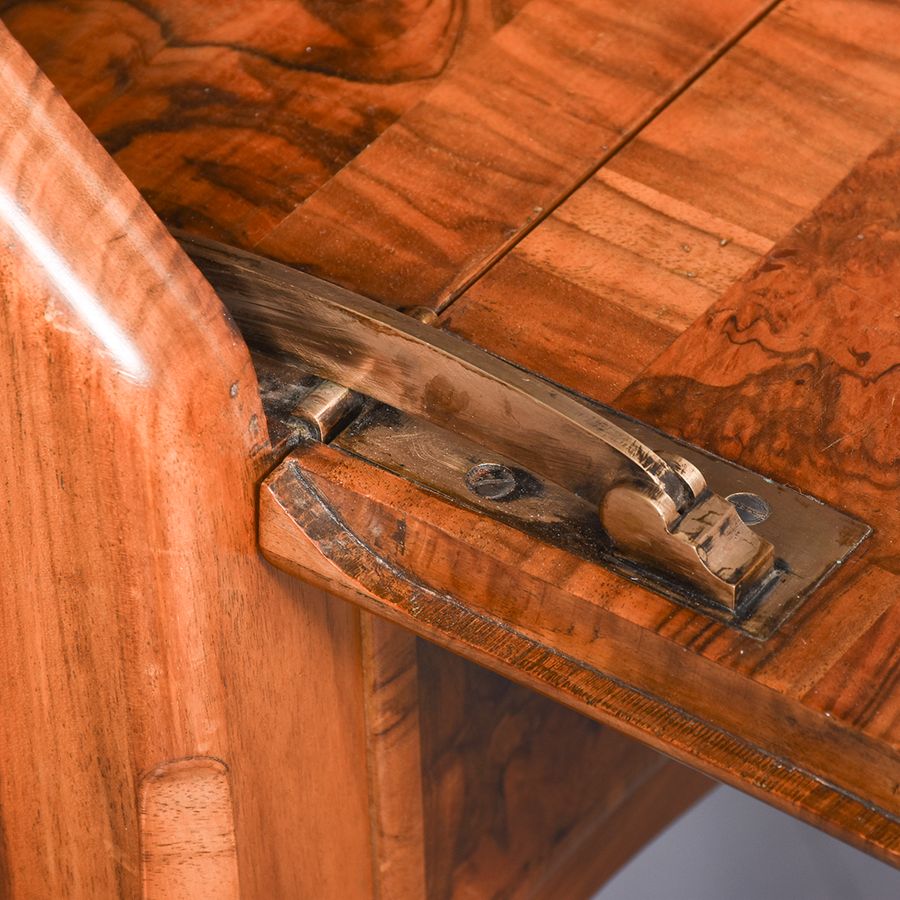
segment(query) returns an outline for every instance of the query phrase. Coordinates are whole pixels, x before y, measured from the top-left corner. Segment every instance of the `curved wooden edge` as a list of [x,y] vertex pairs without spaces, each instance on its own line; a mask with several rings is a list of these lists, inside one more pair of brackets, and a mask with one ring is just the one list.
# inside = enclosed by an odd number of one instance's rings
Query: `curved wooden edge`
[[[4,152],[0,167],[0,225],[4,233],[5,287],[18,277],[22,294],[28,286],[40,289],[30,297],[31,313],[92,359],[95,372],[105,372],[111,388],[126,395],[142,390],[155,389],[161,402],[173,407],[185,400],[189,390],[199,390],[199,372],[182,361],[194,353],[215,362],[206,378],[239,380],[253,384],[249,353],[216,295],[122,172],[4,27],[0,24],[0,77],[5,88],[0,124]],[[259,413],[258,398],[252,393],[238,404]],[[256,443],[265,437],[261,421]]]
[[[390,660],[380,657],[375,634],[387,627],[266,566],[256,547],[255,487],[271,458],[265,422],[247,349],[212,293],[141,198],[19,46],[0,30],[0,73],[7,95],[0,111],[0,293],[5,317],[0,343],[0,489],[10,505],[0,524],[6,598],[0,606],[0,702],[5,714],[0,736],[0,882],[4,896],[201,896],[215,880],[230,897],[239,878],[242,897],[366,898],[428,891],[416,790],[417,738],[413,727],[374,739],[397,703],[410,701],[413,675],[380,691]],[[580,824],[583,811],[534,804],[549,814],[529,846],[556,862],[556,821]],[[590,773],[581,783],[591,814],[623,785]],[[493,870],[509,881],[530,874],[519,850],[490,857]],[[625,741],[606,741],[631,761],[628,779],[660,766]],[[485,726],[473,736],[476,748],[488,745],[495,729]],[[575,741],[584,731],[564,728],[557,742]],[[538,758],[518,770],[523,778],[545,763]],[[528,822],[511,828],[514,840],[529,830]]]
[[[257,553],[255,511],[257,483],[269,462],[265,419],[248,350],[217,298],[144,201],[20,46],[0,26],[0,146],[0,494],[6,503],[0,525],[2,579],[0,677],[0,810],[6,893],[10,897],[134,897],[142,890],[139,799],[142,789],[149,835],[162,834],[163,804],[178,784],[208,795],[219,821],[226,823],[225,782],[216,772],[168,773],[172,780],[139,782],[159,761],[201,756],[228,761],[240,870],[219,859],[232,882],[239,872],[243,897],[365,897],[371,893],[372,872],[357,611],[331,607],[319,593],[272,570]],[[169,864],[154,850],[148,859],[150,885]],[[300,739],[315,720],[316,740]]]
[[[420,635],[624,731],[671,756],[805,820],[896,865],[900,864],[900,819],[886,808],[877,809],[840,784],[840,773],[815,772],[790,764],[778,741],[791,733],[781,725],[768,737],[773,744],[767,749],[740,737],[693,702],[694,710],[677,706],[681,685],[703,682],[702,666],[692,673],[690,660],[676,666],[657,635],[616,635],[616,622],[598,618],[594,631],[605,636],[606,651],[585,647],[581,656],[554,644],[556,621],[579,607],[588,615],[589,600],[558,591],[559,610],[541,609],[547,632],[542,638],[525,616],[533,590],[514,580],[494,583],[488,607],[466,592],[466,574],[477,563],[480,573],[497,570],[497,563],[517,541],[511,530],[492,522],[493,535],[479,527],[478,516],[453,506],[397,478],[323,445],[312,445],[293,452],[263,483],[260,505],[260,538],[263,551],[273,564],[398,623]],[[392,535],[428,548],[416,558],[413,570],[404,567],[402,551]],[[754,702],[733,683],[735,704]],[[836,746],[842,738],[835,728],[820,736]],[[867,772],[844,770],[843,775],[865,780]],[[358,528],[362,522],[372,530],[367,538]],[[578,564],[559,560],[564,569]],[[350,509],[355,525],[344,519]]]

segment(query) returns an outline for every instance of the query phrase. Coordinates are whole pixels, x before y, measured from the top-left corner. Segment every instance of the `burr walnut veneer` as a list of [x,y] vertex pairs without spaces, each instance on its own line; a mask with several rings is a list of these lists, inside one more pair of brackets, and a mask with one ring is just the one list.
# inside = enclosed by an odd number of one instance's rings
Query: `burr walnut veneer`
[[[900,714],[898,700],[900,305],[900,142],[900,8],[878,0],[636,0],[334,4],[326,0],[202,3],[0,1],[0,404],[0,708],[0,893],[3,897],[336,898],[585,897],[718,779],[734,784],[891,862],[900,863]],[[764,642],[655,595],[570,553],[367,464],[335,443],[285,446],[271,429],[252,355],[218,298],[169,233],[170,227],[254,250],[396,307],[428,306],[442,327],[588,398],[600,400],[851,512],[875,528],[864,550]]]

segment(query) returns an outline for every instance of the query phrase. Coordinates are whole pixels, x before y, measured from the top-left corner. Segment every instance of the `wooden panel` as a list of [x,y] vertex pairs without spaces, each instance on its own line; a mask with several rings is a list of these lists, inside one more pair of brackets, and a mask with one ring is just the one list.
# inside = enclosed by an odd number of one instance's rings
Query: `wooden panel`
[[[263,504],[263,546],[277,559],[471,657],[560,697],[602,720],[614,715],[623,727],[769,800],[893,861],[900,862],[900,809],[897,798],[900,715],[894,685],[900,568],[897,561],[900,419],[893,412],[900,371],[900,330],[893,292],[900,270],[895,211],[900,207],[900,139],[894,138],[861,164],[737,284],[674,343],[618,401],[624,410],[836,504],[869,521],[876,529],[864,552],[843,568],[767,641],[756,641],[706,616],[651,594],[588,563],[437,498],[327,447],[304,451],[270,480]],[[336,552],[331,528],[355,535],[355,547]],[[390,540],[400,527],[405,536],[402,548]]]
[[427,897],[432,900],[471,896],[548,898],[589,896],[655,834],[709,790],[711,781],[672,762],[614,730],[600,726],[550,700],[416,638],[411,633],[375,616],[363,615],[362,622],[370,780],[370,799],[376,872],[375,895],[384,898]]
[[428,855],[428,897],[433,900],[455,897],[566,898],[587,897],[663,827],[709,788],[709,780],[669,761],[628,738],[426,642],[418,642],[422,697],[440,698],[440,702],[424,703],[421,710]]
[[143,900],[193,900],[213,897],[217,900],[238,900],[239,888],[232,802],[226,767],[220,761],[207,757],[198,757],[164,764],[145,776],[140,785],[140,824]]
[[[431,843],[455,840],[465,823],[415,817],[420,778],[433,791],[432,772],[418,772],[414,698],[423,690],[407,667],[409,636],[257,565],[252,552],[251,484],[268,463],[265,427],[243,346],[224,325],[220,309],[203,286],[178,287],[181,258],[131,192],[129,202],[153,223],[153,241],[138,248],[145,265],[172,280],[173,298],[160,310],[139,291],[141,269],[98,250],[106,234],[74,216],[70,234],[54,223],[53,234],[72,243],[83,280],[107,303],[109,286],[85,265],[92,259],[108,278],[127,272],[139,281],[118,303],[133,298],[151,350],[161,354],[160,371],[184,379],[186,399],[169,382],[157,393],[128,395],[107,418],[111,430],[96,438],[83,419],[62,416],[46,433],[66,432],[47,457],[63,485],[87,484],[88,495],[124,466],[123,444],[138,444],[136,482],[105,489],[109,532],[76,527],[88,514],[83,498],[74,503],[57,545],[65,553],[67,533],[80,532],[81,583],[93,591],[98,570],[110,591],[93,597],[90,652],[102,661],[105,684],[130,679],[107,696],[82,684],[78,724],[108,712],[118,723],[113,747],[100,756],[102,776],[90,758],[78,759],[78,775],[68,779],[79,799],[52,798],[43,809],[66,809],[69,801],[83,804],[82,816],[33,843],[43,858],[60,865],[59,871],[31,872],[25,824],[9,825],[10,897],[33,889],[55,895],[72,859],[99,879],[87,893],[129,894],[137,874],[131,801],[86,798],[80,783],[95,776],[105,791],[127,779],[121,796],[132,797],[134,771],[180,755],[212,752],[227,760],[234,788],[241,884],[246,896],[417,896],[424,879],[423,829],[428,826]],[[501,766],[506,751],[522,785],[520,803],[534,802],[542,813],[506,822],[512,847],[494,856],[490,877],[523,892],[536,880],[566,878],[587,893],[627,857],[608,853],[601,868],[589,841],[606,837],[611,817],[649,784],[678,782],[684,789],[633,824],[629,853],[708,787],[613,732],[602,732],[604,758],[630,760],[621,778],[596,767],[579,742],[594,726],[576,716],[561,716],[553,705],[470,666],[464,687],[475,699],[492,691],[514,697],[535,745],[498,745],[497,722],[481,714],[466,730],[467,752],[455,761],[464,785],[473,782],[486,752]],[[72,95],[80,74],[67,37],[92,38],[98,28],[108,38],[109,70],[162,51],[134,48],[130,36],[146,26],[144,13],[131,8],[123,26],[117,4],[94,7],[76,21],[64,7],[21,3],[7,13],[28,32],[65,88],[90,116],[103,112],[105,92],[114,98],[131,91],[130,83],[109,85],[100,77],[85,97]],[[207,186],[181,190],[178,176],[163,186],[184,204],[189,220],[227,230],[236,207]],[[556,782],[580,800],[571,808],[528,790],[556,762]],[[180,511],[181,539],[130,547],[127,536],[171,529],[172,504]],[[82,369],[96,364],[88,350],[71,365],[75,383],[57,381],[53,394],[67,410]],[[41,581],[48,604],[39,620],[16,620],[8,634],[46,632],[56,593]],[[465,799],[486,824],[505,814],[492,793]],[[105,166],[103,177],[90,176],[101,197],[110,196],[109,177],[131,190],[92,144],[93,164]],[[176,743],[157,717],[167,708],[187,720],[188,735]],[[240,408],[235,432],[222,433],[206,423],[220,415],[219,403]],[[149,643],[156,648],[150,657],[111,658],[107,648]],[[152,171],[158,146],[174,150],[175,142],[163,132],[140,144]],[[455,872],[440,866],[430,877],[433,890],[457,893]],[[100,561],[112,533],[117,536],[122,568],[107,573]],[[123,815],[103,841],[94,817],[107,807]],[[40,338],[28,336],[18,355],[41,367]],[[34,785],[26,784],[8,808],[38,808]],[[157,653],[171,653],[170,626],[180,634],[181,662],[161,664]],[[450,702],[438,683],[419,701],[430,711]],[[213,706],[218,710],[213,738],[193,713]],[[21,708],[12,729],[30,729],[39,712]],[[72,28],[57,45],[47,24],[65,20]],[[68,658],[76,651],[65,648],[30,652],[30,657]],[[110,627],[94,627],[101,612],[120,624],[107,642]],[[208,332],[198,350],[190,326],[199,321]],[[65,665],[49,676],[47,694],[69,673]],[[23,456],[33,456],[35,436],[23,437]],[[69,113],[54,97],[50,121]],[[44,538],[44,515],[34,518],[38,545]],[[399,731],[382,727],[405,709]],[[113,216],[116,235],[136,230]],[[28,372],[30,391],[40,394],[41,379]],[[457,883],[472,887],[474,870],[466,869]],[[120,713],[134,707],[149,725]],[[492,836],[475,834],[479,853]],[[61,179],[78,192],[81,176]],[[217,380],[218,365],[228,373],[224,388]],[[163,262],[153,256],[156,245],[166,248]],[[150,281],[150,297],[166,293]],[[150,115],[135,101],[131,114]],[[148,430],[130,438],[135,422]],[[136,62],[127,77],[142,78]],[[32,483],[51,483],[42,471]],[[6,699],[20,703],[18,687]],[[62,757],[70,746],[59,736]],[[227,353],[216,345],[225,334]]]
[[379,617],[363,614],[361,618],[370,790],[370,811],[375,871],[375,897],[379,900],[426,897],[424,821],[420,727],[419,675],[416,637]]
[[584,829],[577,844],[580,854],[590,861],[579,867],[568,865],[564,862],[553,869],[540,881],[540,895],[550,900],[561,898],[588,898],[594,895],[594,885],[603,885],[628,861],[671,822],[692,806],[712,784],[692,769],[670,762],[651,775],[628,796],[627,801],[613,808],[608,816],[597,820],[592,831]]
[[[242,897],[369,897],[372,890],[357,615],[266,566],[257,553],[254,510],[256,484],[267,463],[267,435],[251,360],[210,289],[130,184],[4,28],[0,27],[0,144],[0,405],[0,496],[0,565],[4,594],[0,609],[0,793],[6,897],[137,897],[141,890],[138,778],[165,761],[200,755],[222,759],[231,772]],[[316,741],[306,740],[310,721],[316,722]]]
[[[895,749],[900,747],[900,712],[894,690],[898,588],[900,584],[900,503],[900,416],[894,410],[900,383],[900,308],[894,298],[894,285],[900,274],[900,246],[895,225],[900,201],[900,139],[894,138],[849,176],[809,219],[805,220],[618,399],[623,408],[776,478],[800,485],[830,503],[846,508],[875,527],[864,560],[849,567],[840,583],[826,592],[834,601],[809,604],[804,616],[788,623],[777,638],[740,662],[748,675],[803,699],[804,704]],[[706,632],[703,651],[713,659],[733,652],[729,638]],[[807,631],[815,629],[815,641],[803,640]]]
[[831,0],[825,3],[789,3],[778,8],[743,39],[445,313],[446,326],[501,355],[597,399],[610,401],[834,186],[857,160],[871,152],[900,125],[900,9],[892,4]]
[[457,67],[439,86],[256,245],[261,254],[283,259],[392,305],[441,305],[458,292],[631,135],[770,6],[763,0],[740,0],[661,4],[650,0],[625,4],[612,0],[580,0],[563,4],[547,0],[534,0],[495,38]]
[[484,40],[513,15],[524,0],[484,2],[397,0],[381,4],[340,4],[325,0],[201,3],[155,0],[148,2],[78,0],[69,4],[8,0],[0,4],[2,18],[167,223],[249,247],[426,94],[457,57]]
[[[641,591],[601,569],[440,500],[429,493],[326,447],[297,454],[267,482],[262,504],[263,544],[270,559],[286,570],[416,630],[420,635],[544,692],[747,791],[894,862],[900,861],[900,824],[892,797],[896,763],[891,751],[820,714],[804,711],[802,701],[781,695],[727,665],[755,649],[753,640],[736,638],[728,658],[709,662],[694,635],[721,637],[710,620]],[[406,530],[408,552],[399,551],[386,536]],[[895,598],[897,585],[878,585]],[[682,625],[672,637],[667,626]],[[478,582],[465,576],[479,570]],[[819,595],[828,604],[831,593]]]

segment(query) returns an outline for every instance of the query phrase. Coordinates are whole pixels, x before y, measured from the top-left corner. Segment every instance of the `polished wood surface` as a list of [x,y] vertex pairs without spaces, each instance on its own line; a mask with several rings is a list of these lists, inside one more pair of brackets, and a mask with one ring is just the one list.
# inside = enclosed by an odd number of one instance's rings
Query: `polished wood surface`
[[[897,326],[889,317],[890,242],[881,208],[823,197],[898,126],[897,8],[874,2],[492,3],[288,4],[52,3],[0,2],[1,16],[165,222],[279,257],[398,307],[422,302],[444,310],[443,326],[594,398],[606,399],[870,518],[879,533],[867,557],[812,599],[773,642],[756,644],[557,551],[322,447],[295,458],[306,488],[272,480],[262,498],[274,557],[331,593],[290,581],[262,563],[254,551],[254,486],[273,462],[250,358],[211,294],[119,172],[4,33],[0,59],[10,99],[0,114],[7,152],[0,163],[5,297],[3,388],[8,456],[0,471],[14,514],[3,522],[4,582],[21,601],[3,608],[3,708],[14,710],[0,734],[0,891],[13,896],[136,896],[142,884],[139,785],[173,760],[212,755],[227,766],[242,896],[584,896],[706,788],[706,781],[631,741],[632,736],[896,861],[900,853],[892,682],[896,585],[893,384]],[[860,250],[840,231],[818,231],[817,217],[854,223],[877,246],[852,304],[813,275],[835,253],[828,277],[841,284]],[[593,722],[335,600],[337,593],[600,720]],[[893,151],[886,149],[851,186],[890,197]],[[347,535],[371,537],[373,522],[382,529],[368,556]],[[780,293],[784,283],[809,306],[801,317]],[[416,578],[440,589],[423,605]],[[771,269],[733,287],[752,265]]]
[[[132,186],[14,40],[0,27],[0,141],[5,149],[0,164],[0,398],[0,487],[5,513],[0,519],[0,569],[5,598],[0,607],[0,808],[2,812],[1,879],[3,897],[139,897],[142,890],[140,792],[143,777],[174,760],[209,755],[228,765],[242,896],[367,897],[372,889],[367,778],[356,613],[262,564],[256,547],[255,484],[267,466],[265,422],[250,356],[209,288]],[[153,891],[173,893],[153,848],[163,812],[157,808],[147,821]],[[316,740],[304,740],[315,720]]]
[[201,3],[172,0],[54,3],[2,0],[0,15],[165,221],[241,245],[253,244],[420,100],[468,49],[479,45],[514,15],[522,0],[464,3],[448,0],[425,4],[409,0],[350,7],[327,0]]
[[[261,544],[273,560],[451,647],[606,721],[612,716],[627,730],[891,860],[900,861],[896,716],[892,691],[897,586],[893,542],[898,525],[897,424],[892,402],[898,375],[898,327],[891,293],[899,260],[892,212],[900,206],[900,144],[892,139],[858,167],[661,357],[619,400],[623,408],[779,479],[789,481],[867,519],[877,531],[866,552],[818,591],[769,641],[756,641],[700,613],[659,598],[587,562],[453,505],[326,446],[300,449],[266,482],[262,500]],[[391,539],[400,529],[402,546]]]
[[876,149],[900,124],[900,11],[896,5],[852,0],[830,0],[826,3],[791,3],[775,9],[629,143],[443,314],[444,326],[505,357],[598,400],[615,403],[617,395],[830,191],[856,162]]
[[142,778],[140,786],[140,818],[142,893],[144,900],[192,900],[199,897],[215,897],[221,900],[237,900],[240,894],[233,816],[233,806],[227,768],[221,761],[208,757],[195,757],[164,764]]
[[[442,896],[473,890],[486,874],[513,895],[553,896],[559,884],[586,895],[709,785],[626,738],[467,664],[463,681],[438,677],[450,658],[432,658],[427,682],[409,664],[415,640],[312,590],[289,584],[255,559],[248,543],[253,482],[270,465],[264,421],[242,343],[225,329],[238,372],[220,401],[234,407],[237,397],[249,411],[238,440],[208,429],[195,406],[215,416],[214,378],[186,406],[180,430],[167,431],[168,445],[144,454],[139,476],[154,497],[166,488],[190,509],[222,509],[205,524],[227,528],[228,516],[243,516],[241,542],[206,539],[188,522],[181,554],[163,554],[152,543],[135,551],[148,554],[165,585],[160,603],[181,610],[169,588],[168,558],[191,590],[170,588],[203,603],[206,615],[178,638],[183,643],[185,664],[139,668],[118,702],[154,713],[144,696],[148,684],[179,708],[181,679],[204,678],[190,660],[217,661],[219,678],[195,687],[226,705],[227,744],[186,740],[176,748],[140,754],[124,724],[103,769],[133,781],[139,774],[132,758],[152,773],[170,760],[212,753],[226,763],[235,798],[235,831],[242,896]],[[123,4],[104,7],[11,4],[3,15],[104,140],[115,151],[115,134],[96,124],[107,100],[129,121],[140,120],[116,158],[168,220],[249,244],[255,216],[278,216],[280,200],[265,196],[267,182],[253,153],[273,152],[266,139],[228,145],[234,164],[224,185],[198,177],[199,163],[220,148],[221,131],[190,120],[177,129],[147,97],[160,86],[155,78],[174,78],[164,92],[174,103],[190,100],[191,80],[233,77],[211,65],[211,48],[178,46],[188,42],[170,22],[163,30],[182,63],[173,60],[150,35],[146,12]],[[84,277],[101,303],[118,310],[144,308],[184,332],[171,347],[161,325],[156,329],[161,347],[195,361],[197,368],[178,373],[187,380],[208,365],[191,341],[214,348],[222,333],[191,337],[192,322],[223,322],[221,311],[202,284],[195,296],[175,285],[171,306],[154,311],[158,289],[138,282],[124,298],[108,297],[106,281]],[[112,855],[93,825],[94,803],[73,821],[81,843],[73,846],[65,832],[45,836],[44,851],[58,844],[89,871],[106,864],[130,896],[139,871],[129,801],[122,801],[123,827],[133,838]],[[464,742],[442,747],[440,769],[417,765],[419,744],[433,746],[441,723],[418,715],[461,702],[468,712],[488,702],[494,716],[479,715],[466,728]],[[30,859],[14,841],[27,830],[14,827],[7,855],[12,894],[85,892],[78,880],[63,888],[59,874],[29,874]],[[89,251],[104,239],[86,227],[77,201],[65,204],[81,253],[109,273],[128,272],[131,258]],[[107,170],[125,183],[94,146],[91,166],[105,169],[73,172],[45,168],[77,194],[84,177],[101,197],[110,195]],[[143,261],[161,275],[183,263],[154,222],[154,242],[140,245]],[[481,789],[484,758],[490,756],[496,772],[512,766],[518,782],[507,784],[509,807]],[[117,466],[122,466],[121,443],[133,440],[131,414],[158,424],[161,413],[126,404],[129,414],[113,415]],[[159,855],[146,857],[144,891],[178,891]],[[72,554],[88,559],[106,552],[108,533],[84,533],[84,545],[70,540]],[[182,619],[158,612],[155,643],[164,649]],[[239,455],[250,454],[241,473],[221,466],[219,441]],[[64,427],[89,441],[93,418],[69,414]],[[566,767],[553,775],[559,801],[532,788],[565,758]],[[205,560],[219,557],[224,546],[248,584]],[[465,16],[470,31],[478,22],[502,22],[515,8]],[[43,339],[19,334],[20,357],[42,353]],[[108,477],[113,457],[90,456],[98,484]],[[476,814],[480,829],[443,814],[447,805]],[[33,785],[3,809],[38,806]],[[298,70],[291,91],[306,102],[309,72]],[[164,464],[174,457],[189,481],[170,483]],[[89,724],[89,715],[115,708],[100,696],[78,721]],[[242,100],[215,95],[240,124]],[[125,606],[116,616],[127,635],[138,607]],[[518,742],[502,738],[519,719],[531,724]],[[89,61],[76,51],[82,41],[104,38]],[[241,179],[254,172],[254,192],[237,202]],[[627,840],[611,838],[634,803]],[[65,104],[53,97],[52,121],[68,122]],[[595,758],[630,762],[614,772],[595,766]],[[147,730],[163,746],[168,732],[155,721]],[[122,589],[114,577],[107,578],[107,605]],[[147,505],[132,500],[134,522],[143,522]],[[26,710],[15,716],[15,728],[30,728]],[[47,682],[54,686],[68,680],[62,667]],[[21,439],[26,456],[37,437],[27,432]],[[179,441],[190,441],[198,456],[184,456]],[[131,233],[110,211],[114,233]],[[111,514],[108,526],[119,536],[123,522]],[[139,568],[118,569],[139,584]],[[654,802],[656,791],[671,788],[671,798]],[[68,407],[67,392],[54,393],[55,403]],[[591,845],[599,840],[612,849],[599,855]],[[228,584],[224,609],[216,585]],[[230,478],[240,479],[241,492],[230,491]],[[233,52],[245,63],[253,48]],[[222,182],[222,168],[204,167]],[[416,76],[403,89],[421,90]],[[191,303],[190,316],[181,314],[179,304]],[[91,362],[79,359],[71,377]],[[59,142],[61,153],[71,152],[70,143]]]
[[369,747],[370,811],[375,871],[375,896],[384,900],[394,897],[424,897],[426,893],[425,824],[419,695],[420,682],[417,658],[417,640],[413,635],[378,617],[361,615],[363,673],[366,691],[366,734]]
[[[900,274],[900,247],[895,218],[900,205],[900,138],[894,137],[861,165],[806,219],[625,392],[619,400],[624,408],[778,479],[803,485],[827,502],[839,504],[873,525],[875,532],[863,558],[852,561],[836,584],[830,585],[771,641],[739,659],[739,668],[751,678],[784,693],[878,745],[894,750],[900,743],[900,708],[896,694],[895,626],[900,595],[900,413],[894,408],[900,384],[900,311],[893,290]],[[690,636],[709,658],[722,659],[736,652],[729,639],[712,630]],[[896,785],[891,783],[885,802],[888,809],[897,810]]]
[[468,58],[435,89],[255,246],[261,254],[288,261],[389,304],[441,307],[463,289],[578,183],[592,172],[771,6],[766,0],[704,0],[698,3],[618,2],[614,0],[535,0],[479,51]]
[[[392,305],[441,304],[462,289],[730,45],[772,5],[772,0],[698,0],[668,4],[603,0],[467,3],[449,0],[428,4],[397,2],[352,10],[321,0],[248,4],[234,0],[202,15],[180,1],[51,4],[7,0],[4,20],[167,223],[291,262]],[[82,47],[93,47],[87,62]]]
[[708,779],[593,721],[421,639],[417,648],[422,696],[439,701],[421,703],[428,897],[443,900],[453,897],[587,898],[668,823],[692,805],[711,786]]

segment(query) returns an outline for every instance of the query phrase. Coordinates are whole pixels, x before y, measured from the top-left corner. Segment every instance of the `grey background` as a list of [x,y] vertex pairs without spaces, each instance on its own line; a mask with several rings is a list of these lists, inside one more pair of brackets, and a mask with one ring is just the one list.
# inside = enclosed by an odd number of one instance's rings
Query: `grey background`
[[595,896],[594,900],[819,900],[900,900],[900,872],[754,799],[726,787],[719,787],[638,854]]

